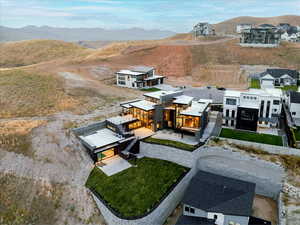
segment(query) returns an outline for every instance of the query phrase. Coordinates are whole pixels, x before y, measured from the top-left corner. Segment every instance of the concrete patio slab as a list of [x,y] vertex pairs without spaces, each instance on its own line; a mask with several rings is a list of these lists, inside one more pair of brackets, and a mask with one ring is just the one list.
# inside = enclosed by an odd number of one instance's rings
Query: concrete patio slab
[[134,132],[135,136],[139,138],[140,139],[144,139],[144,138],[152,136],[155,133],[151,130],[143,127],[141,128],[136,129],[132,132]]
[[107,176],[111,176],[129,168],[133,166],[132,165],[124,159],[119,156],[115,156],[113,157],[102,161],[102,165],[97,165],[100,170],[104,172]]

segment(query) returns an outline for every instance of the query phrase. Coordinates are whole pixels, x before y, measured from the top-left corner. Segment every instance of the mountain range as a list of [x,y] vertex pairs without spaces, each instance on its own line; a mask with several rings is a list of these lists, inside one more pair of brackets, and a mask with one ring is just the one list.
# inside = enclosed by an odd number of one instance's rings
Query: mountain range
[[0,42],[15,41],[37,39],[59,40],[68,41],[78,41],[82,40],[95,41],[102,41],[137,40],[151,40],[165,38],[176,34],[175,32],[164,30],[146,30],[141,28],[137,28],[114,30],[110,30],[99,28],[61,28],[45,26],[37,27],[39,26],[28,26],[20,28],[12,28],[0,26]]

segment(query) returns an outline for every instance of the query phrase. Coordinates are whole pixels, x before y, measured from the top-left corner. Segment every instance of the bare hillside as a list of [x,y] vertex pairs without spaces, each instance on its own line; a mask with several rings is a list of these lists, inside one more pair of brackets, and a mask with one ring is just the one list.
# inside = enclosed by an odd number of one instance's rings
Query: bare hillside
[[4,43],[0,43],[0,67],[13,67],[24,66],[38,63],[55,59],[68,56],[72,56],[73,57],[82,54],[87,50],[75,44],[61,41],[49,40],[33,40],[29,41],[12,42]]
[[262,24],[271,24],[276,25],[280,23],[288,23],[292,25],[300,25],[300,16],[298,15],[283,15],[285,16],[271,17],[246,17],[248,16],[234,18],[214,25],[217,33],[223,33],[230,34],[235,33],[236,26],[239,24],[244,23],[248,23],[257,25]]

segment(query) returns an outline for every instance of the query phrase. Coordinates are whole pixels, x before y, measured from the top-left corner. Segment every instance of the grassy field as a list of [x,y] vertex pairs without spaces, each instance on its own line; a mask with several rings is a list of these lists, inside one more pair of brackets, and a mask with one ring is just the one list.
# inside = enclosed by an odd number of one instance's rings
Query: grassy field
[[148,142],[146,143],[151,143],[156,144],[163,145],[171,147],[173,147],[188,151],[193,151],[198,148],[197,147],[192,145],[187,144],[180,142],[170,140],[160,139],[150,137],[142,141]]
[[298,127],[297,130],[294,130],[296,140],[299,141],[300,141],[300,127]]
[[0,71],[0,78],[0,117],[6,117],[4,118],[14,117],[18,117],[42,115],[47,115],[56,111],[70,109],[76,105],[77,101],[71,97],[66,95],[64,89],[63,82],[54,76],[22,71],[20,70],[13,70],[11,71]]
[[137,167],[132,167],[115,175],[108,177],[99,169],[96,166],[91,173],[87,181],[86,186],[91,189],[94,189],[114,209],[122,215],[126,217],[138,216],[142,215],[153,208],[155,204],[161,200],[163,196],[178,179],[183,174],[189,170],[182,166],[166,161],[155,159],[143,158],[137,160]]
[[258,79],[251,79],[251,81],[250,88],[259,89],[261,88],[260,84],[260,80]]
[[264,134],[260,134],[251,132],[236,130],[231,129],[223,128],[221,132],[220,137],[235,139],[245,141],[261,143],[266,144],[274,145],[279,146],[283,146],[283,142],[281,137],[279,136]]
[[63,193],[63,188],[59,185],[54,184],[50,187],[46,188],[40,183],[38,183],[30,179],[22,178],[18,178],[12,175],[5,175],[0,173],[0,190],[1,188],[0,197],[0,224],[11,225],[39,224],[48,225],[53,225],[57,220],[56,210],[60,207],[61,202],[61,197]]
[[9,42],[0,44],[0,67],[13,67],[24,66],[38,63],[55,59],[68,56],[72,56],[72,57],[80,55],[88,51],[87,50],[75,44],[62,41],[50,40],[31,40],[29,41]]
[[289,86],[281,87],[282,90],[287,91],[298,91],[298,86],[296,85],[291,85]]
[[144,88],[139,90],[146,92],[153,92],[162,90],[158,88],[153,87],[155,88]]

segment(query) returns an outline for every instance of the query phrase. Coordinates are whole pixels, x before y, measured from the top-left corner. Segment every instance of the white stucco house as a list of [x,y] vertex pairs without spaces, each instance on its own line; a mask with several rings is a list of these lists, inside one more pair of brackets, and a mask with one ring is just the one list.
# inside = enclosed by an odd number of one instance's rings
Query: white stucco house
[[227,127],[245,130],[256,131],[259,127],[264,128],[274,127],[278,127],[279,123],[279,118],[282,111],[282,107],[283,93],[281,89],[251,89],[247,91],[242,91],[226,90],[225,93],[223,103],[223,125]]
[[161,75],[157,75],[154,68],[153,67],[141,66],[136,66],[129,69],[127,69],[118,71],[116,74],[117,85],[123,87],[132,88],[136,89],[143,88],[151,87],[156,85],[163,84],[164,80],[165,77]]
[[297,85],[297,83],[299,79],[299,72],[296,70],[285,69],[281,69],[277,68],[279,69],[268,69],[264,72],[260,74],[260,79],[259,77],[261,87],[264,88],[270,88],[288,86],[293,85]]
[[292,91],[291,91],[286,95],[288,96],[287,103],[293,122],[295,126],[300,127],[300,92]]

